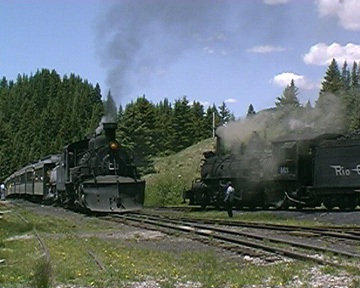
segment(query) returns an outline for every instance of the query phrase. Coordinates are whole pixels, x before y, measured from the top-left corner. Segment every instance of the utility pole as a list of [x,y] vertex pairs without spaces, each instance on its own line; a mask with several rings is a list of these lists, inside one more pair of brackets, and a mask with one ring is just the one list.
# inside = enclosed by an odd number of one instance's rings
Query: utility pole
[[213,112],[212,117],[213,115],[212,120],[212,126],[213,134],[213,138],[215,138],[215,112]]

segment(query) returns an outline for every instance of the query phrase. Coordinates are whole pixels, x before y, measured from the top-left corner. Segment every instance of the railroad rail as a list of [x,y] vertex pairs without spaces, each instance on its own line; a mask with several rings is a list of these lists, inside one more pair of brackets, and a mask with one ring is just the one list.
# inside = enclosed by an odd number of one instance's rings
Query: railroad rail
[[[246,228],[263,229],[281,231],[288,232],[292,232],[292,233],[296,231],[308,233],[312,233],[318,236],[327,236],[342,239],[346,239],[351,240],[360,241],[360,226],[334,226],[336,225],[318,226],[292,225],[286,224],[279,224],[249,221],[231,220],[213,219],[209,219],[189,217],[181,217],[182,220],[187,222],[222,226],[226,226]],[[145,215],[149,215],[149,217],[154,217],[155,220],[158,217],[163,217],[162,214],[147,213],[139,212]],[[170,219],[175,220],[179,218],[177,217],[166,216]]]
[[[112,221],[121,222],[149,229],[161,230],[166,233],[176,233],[180,232],[185,233],[194,239],[203,241],[205,237],[213,245],[215,241],[238,253],[247,254],[266,257],[270,253],[271,255],[282,256],[294,259],[310,261],[324,265],[331,265],[340,266],[349,264],[341,264],[342,259],[338,257],[345,257],[348,259],[360,259],[360,254],[354,249],[351,251],[341,248],[328,247],[330,242],[325,243],[313,244],[308,241],[302,241],[300,237],[294,237],[298,240],[247,231],[242,230],[249,223],[236,221],[229,221],[189,218],[175,218],[162,215],[139,212],[120,215],[110,215],[103,218]],[[360,238],[352,234],[333,231],[326,231],[326,227],[315,227],[312,237],[326,236],[327,238],[331,237],[332,241],[339,238],[344,239],[351,240],[354,245],[360,244]],[[292,232],[296,227],[301,230],[306,228],[303,226],[288,225],[287,230],[283,230],[281,225],[265,224],[254,223],[257,230],[268,229]],[[222,225],[226,225],[229,227],[218,227]],[[319,254],[313,256],[314,252]],[[243,224],[243,226],[236,225]]]

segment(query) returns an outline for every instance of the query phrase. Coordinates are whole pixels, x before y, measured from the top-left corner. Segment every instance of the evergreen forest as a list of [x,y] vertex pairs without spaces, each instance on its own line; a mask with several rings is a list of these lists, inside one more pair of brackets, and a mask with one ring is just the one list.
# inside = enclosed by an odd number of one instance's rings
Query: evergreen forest
[[[9,80],[3,77],[0,82],[0,180],[4,180],[9,174],[31,161],[52,154],[58,154],[66,144],[76,141],[94,133],[102,118],[115,103],[109,90],[105,101],[98,83],[94,85],[74,74],[60,76],[55,70],[41,69],[33,75],[18,75],[17,80]],[[199,102],[195,101],[190,103],[186,96],[181,97],[171,103],[166,98],[158,103],[153,103],[144,95],[123,106],[113,109],[118,124],[117,135],[122,145],[132,151],[135,163],[145,173],[151,170],[151,157],[168,155],[175,153],[200,141],[213,136],[213,119],[216,127],[236,119],[224,102],[219,106],[212,105],[206,108]],[[337,125],[344,134],[360,128],[360,63],[354,62],[351,67],[344,61],[341,70],[334,58],[324,76],[318,98],[314,108],[308,103],[302,106],[298,99],[299,90],[293,80],[275,100],[273,110],[280,111],[282,116],[295,114],[305,109],[325,110],[329,115],[334,97],[340,105],[341,113],[336,112],[333,125]],[[252,104],[243,103],[249,105],[247,119],[261,112],[256,112]]]

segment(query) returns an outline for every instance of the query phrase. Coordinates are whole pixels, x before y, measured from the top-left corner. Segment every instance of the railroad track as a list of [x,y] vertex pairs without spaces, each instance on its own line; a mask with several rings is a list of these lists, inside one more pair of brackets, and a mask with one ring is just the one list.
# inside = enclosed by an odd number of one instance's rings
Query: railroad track
[[[314,226],[294,225],[276,224],[259,222],[239,221],[228,220],[212,219],[204,219],[188,217],[182,217],[181,220],[192,223],[212,225],[225,226],[237,227],[244,228],[249,228],[290,232],[295,233],[293,232],[298,231],[300,235],[302,233],[300,232],[311,233],[318,236],[327,236],[342,239],[346,239],[351,240],[360,241],[360,226]],[[154,217],[155,219],[158,217],[162,217],[161,215],[151,214],[144,214]],[[169,219],[177,219],[173,217]]]
[[[248,255],[265,259],[272,259],[276,256],[309,261],[325,265],[333,265],[337,266],[348,265],[354,260],[357,261],[360,259],[360,253],[356,252],[360,244],[360,237],[351,232],[360,232],[354,227],[345,227],[344,232],[339,226],[325,227],[312,227],[289,225],[279,225],[239,221],[232,221],[189,218],[175,218],[157,214],[139,212],[120,215],[109,215],[101,218],[112,221],[120,222],[148,229],[159,230],[165,233],[171,234],[184,233],[193,239],[217,245],[243,255]],[[286,237],[272,233],[268,233],[269,231],[286,232]],[[347,241],[346,250],[343,243],[339,244],[338,241],[342,242]]]

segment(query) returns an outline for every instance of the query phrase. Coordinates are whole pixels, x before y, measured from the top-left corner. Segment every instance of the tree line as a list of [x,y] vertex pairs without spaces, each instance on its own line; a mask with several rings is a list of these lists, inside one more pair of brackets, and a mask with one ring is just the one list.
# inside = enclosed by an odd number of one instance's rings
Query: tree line
[[[273,115],[267,125],[265,134],[270,131],[269,126],[277,128],[283,134],[289,132],[307,132],[311,131],[324,132],[332,132],[346,134],[356,130],[360,129],[360,63],[354,62],[350,68],[345,60],[341,70],[336,60],[333,58],[325,73],[321,86],[318,97],[313,108],[309,101],[302,105],[298,99],[299,89],[293,79],[283,91],[281,95],[276,98],[275,107],[259,112],[267,112],[271,111]],[[251,118],[258,114],[255,111],[254,107],[250,104],[246,118]]]
[[[203,105],[196,101],[190,103],[185,96],[171,104],[167,99],[154,104],[143,96],[127,104],[124,109],[120,104],[119,109],[112,109],[115,103],[109,91],[107,100],[103,100],[99,84],[94,85],[74,74],[66,75],[62,77],[54,70],[43,69],[38,71],[33,75],[18,75],[16,80],[7,80],[4,76],[0,82],[0,180],[4,180],[12,172],[33,160],[42,158],[47,155],[60,153],[63,146],[93,134],[98,126],[103,115],[107,113],[118,113],[113,120],[118,122],[117,135],[123,145],[133,152],[135,163],[144,166],[149,164],[150,156],[163,155],[176,152],[212,135],[213,113],[216,125],[235,119],[233,115],[229,110],[224,102],[217,108],[214,104],[205,111]],[[111,109],[115,111],[105,111]]]
[[[107,100],[103,100],[99,84],[94,85],[74,74],[66,75],[62,77],[54,70],[42,69],[31,75],[19,75],[15,81],[2,78],[0,84],[0,181],[12,172],[30,161],[51,154],[60,153],[63,146],[93,134],[107,108],[107,104],[115,103],[109,91],[107,95]],[[172,103],[166,98],[158,103],[153,103],[143,95],[123,106],[113,109],[116,114],[115,119],[118,123],[117,135],[123,145],[133,152],[136,164],[148,168],[150,159],[155,156],[162,156],[177,152],[213,135],[213,120],[215,120],[215,127],[236,119],[224,102],[219,106],[212,105],[206,108],[198,101],[190,102],[185,95]],[[326,71],[315,109],[328,111],[332,103],[329,99],[336,98],[340,104],[342,113],[336,119],[346,124],[340,127],[344,132],[360,128],[360,63],[354,62],[351,69],[345,61],[341,70],[334,58]],[[293,80],[276,100],[274,109],[286,114],[296,114],[298,110],[313,109],[309,103],[301,105],[298,99],[299,90]],[[252,117],[257,114],[251,103],[246,117]]]
[[213,126],[217,126],[236,119],[229,110],[224,102],[217,108],[215,105],[209,106],[205,112],[203,105],[197,101],[189,102],[186,96],[178,99],[172,105],[167,98],[155,104],[148,100],[144,95],[127,104],[123,110],[121,105],[118,114],[118,135],[124,145],[133,151],[135,158],[135,164],[142,166],[148,166],[151,157],[167,155],[179,151],[213,135]]
[[20,74],[15,81],[2,78],[0,84],[0,179],[4,180],[9,174],[32,160],[39,159],[47,155],[60,153],[63,146],[82,138],[96,128],[103,113],[103,106],[99,84],[95,86],[73,74],[62,77],[54,70],[43,69],[30,76]]

